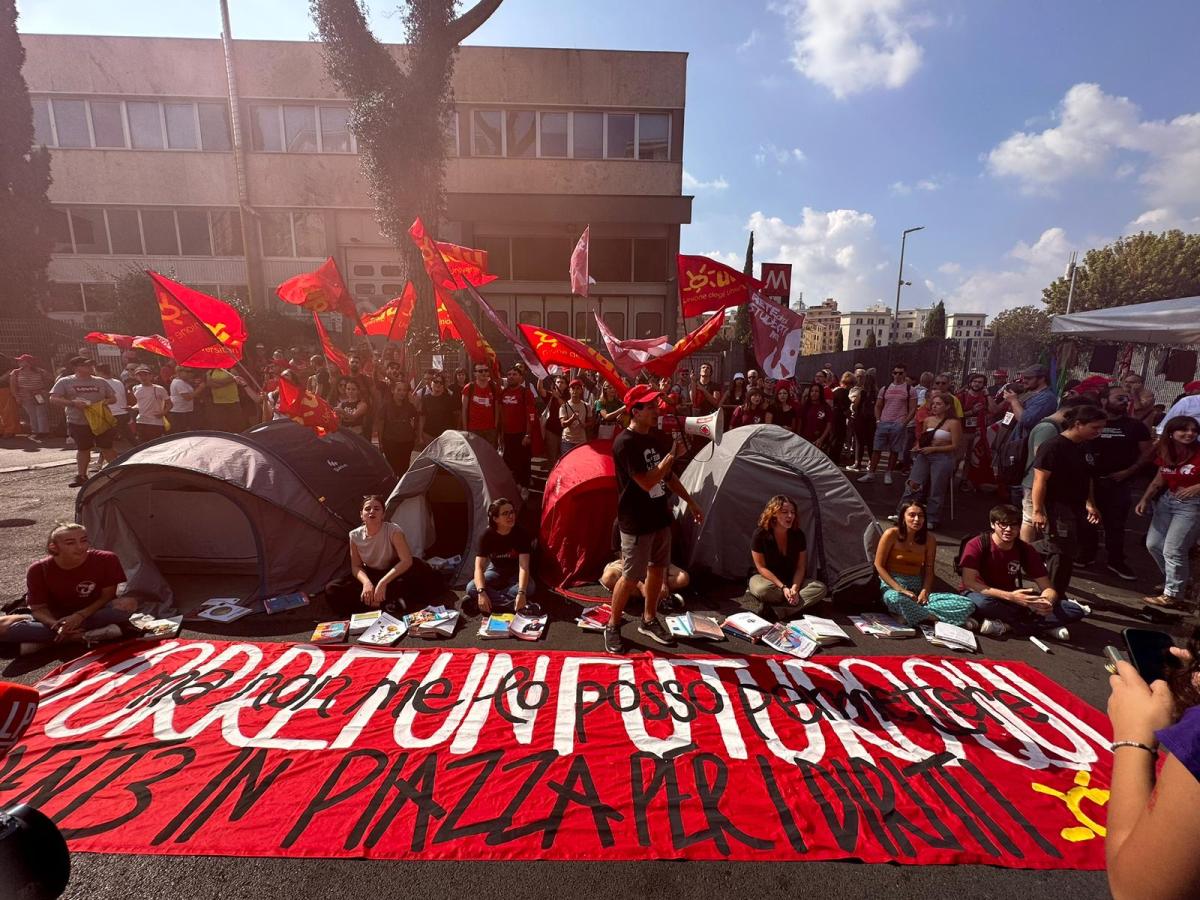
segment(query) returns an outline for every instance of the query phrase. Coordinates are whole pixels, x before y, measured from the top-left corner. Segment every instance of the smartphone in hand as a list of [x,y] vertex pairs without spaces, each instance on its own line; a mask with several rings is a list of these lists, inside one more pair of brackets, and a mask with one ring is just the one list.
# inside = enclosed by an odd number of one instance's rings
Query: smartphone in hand
[[1169,652],[1174,643],[1169,634],[1154,629],[1132,628],[1124,628],[1123,634],[1131,662],[1144,680],[1148,683],[1165,678],[1170,671],[1179,667],[1179,661]]

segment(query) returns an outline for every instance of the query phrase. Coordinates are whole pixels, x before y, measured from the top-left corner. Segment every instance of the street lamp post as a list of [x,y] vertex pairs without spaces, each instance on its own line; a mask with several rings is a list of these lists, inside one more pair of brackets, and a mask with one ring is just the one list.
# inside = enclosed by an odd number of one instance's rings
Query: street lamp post
[[905,283],[903,276],[903,269],[905,250],[907,235],[924,229],[924,225],[907,229],[902,232],[902,244],[898,275],[898,279],[896,295],[895,312],[892,327],[892,337],[891,344],[898,343],[899,324],[898,320],[900,305],[901,290]]

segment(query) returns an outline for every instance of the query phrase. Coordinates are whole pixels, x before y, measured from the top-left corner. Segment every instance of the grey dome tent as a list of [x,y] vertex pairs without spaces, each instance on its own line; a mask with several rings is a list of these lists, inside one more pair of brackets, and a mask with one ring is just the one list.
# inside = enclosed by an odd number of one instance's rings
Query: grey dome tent
[[776,425],[742,426],[725,433],[722,440],[693,459],[679,479],[703,510],[704,522],[698,526],[690,516],[681,515],[680,526],[689,570],[739,580],[747,578],[752,568],[750,545],[761,511],[772,496],[783,493],[794,499],[807,544],[809,576],[822,580],[832,591],[873,576],[873,553],[882,532],[874,515],[838,467],[824,453],[799,436]]
[[401,526],[413,554],[421,558],[463,556],[462,563],[451,579],[452,587],[463,587],[473,576],[474,556],[479,538],[488,525],[487,508],[495,499],[508,498],[519,509],[521,499],[513,476],[496,449],[480,436],[467,432],[447,431],[431,442],[413,461],[394,489],[386,504],[386,514],[391,521]]
[[92,545],[116,551],[128,576],[127,589],[160,597],[170,607],[172,595],[163,573],[256,575],[259,583],[251,599],[298,590],[314,592],[349,565],[347,533],[359,524],[359,510],[363,494],[386,494],[395,479],[383,455],[359,436],[343,430],[319,438],[312,430],[289,420],[276,420],[240,434],[200,431],[167,436],[130,450],[85,483],[76,497],[76,520],[87,527]]

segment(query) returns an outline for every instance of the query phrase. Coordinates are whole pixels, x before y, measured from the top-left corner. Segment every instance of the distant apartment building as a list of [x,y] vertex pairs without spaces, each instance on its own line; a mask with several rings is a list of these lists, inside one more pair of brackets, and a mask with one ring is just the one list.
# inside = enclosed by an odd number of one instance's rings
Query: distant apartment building
[[946,317],[946,337],[959,343],[962,350],[965,368],[968,372],[982,371],[986,368],[991,352],[994,336],[990,329],[986,328],[986,314],[974,313],[948,313]]
[[[331,86],[317,43],[235,40],[232,57],[240,95],[234,119],[220,40],[22,34],[38,141],[51,149],[56,241],[50,268],[50,314],[99,326],[113,303],[115,278],[132,267],[157,269],[206,292],[275,305],[274,286],[333,255],[361,309],[374,309],[401,292],[404,280],[396,251],[377,228],[349,121],[349,103]],[[446,220],[427,224],[440,238],[486,250],[496,280],[483,289],[502,318],[595,339],[594,309],[621,339],[677,333],[675,266],[681,225],[690,221],[692,198],[682,194],[682,157],[687,54],[467,46],[459,49],[453,82],[456,109],[447,137]],[[569,255],[581,231],[590,224],[591,299],[572,297],[568,278]],[[486,318],[482,330],[500,352],[508,347]],[[234,137],[246,148],[240,189]]]
[[849,350],[867,347],[867,334],[874,332],[876,339],[875,344],[880,347],[888,345],[891,339],[892,311],[886,304],[879,302],[862,311],[848,312],[840,314],[840,328],[843,338],[843,350]]
[[901,309],[897,320],[897,343],[911,343],[924,338],[925,321],[932,308],[915,308],[911,309]]
[[834,298],[828,298],[819,305],[810,307],[803,311],[805,316],[802,350],[802,355],[812,355],[837,351],[842,314],[839,310],[837,302]]

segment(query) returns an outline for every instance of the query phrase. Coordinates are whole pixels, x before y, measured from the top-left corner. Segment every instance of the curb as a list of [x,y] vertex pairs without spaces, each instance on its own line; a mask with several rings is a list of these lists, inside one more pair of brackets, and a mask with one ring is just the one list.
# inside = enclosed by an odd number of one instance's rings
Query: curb
[[52,462],[22,466],[17,466],[0,468],[0,474],[7,474],[19,472],[32,471],[56,468],[75,464],[74,458]]

